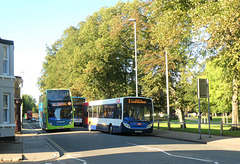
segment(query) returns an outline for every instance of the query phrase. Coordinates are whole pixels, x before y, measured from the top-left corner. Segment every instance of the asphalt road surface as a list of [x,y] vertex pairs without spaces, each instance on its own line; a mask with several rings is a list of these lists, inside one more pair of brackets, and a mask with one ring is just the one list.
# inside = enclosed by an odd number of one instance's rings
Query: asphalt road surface
[[223,149],[212,145],[208,145],[162,138],[146,135],[118,135],[120,134],[112,135],[96,131],[87,132],[83,127],[76,127],[69,131],[62,131],[46,132],[39,129],[38,122],[31,123],[31,125],[39,131],[40,135],[45,137],[49,144],[59,151],[61,156],[57,159],[53,161],[39,162],[40,163],[51,164],[64,163],[73,164],[77,163],[90,164],[236,164],[240,163],[239,152],[237,151]]

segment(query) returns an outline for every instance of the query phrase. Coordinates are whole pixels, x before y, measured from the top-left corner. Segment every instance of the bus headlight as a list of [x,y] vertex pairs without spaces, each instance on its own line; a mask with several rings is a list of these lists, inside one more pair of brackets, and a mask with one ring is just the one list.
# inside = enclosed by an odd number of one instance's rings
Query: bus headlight
[[131,128],[130,125],[124,122],[123,121],[123,125],[127,128]]
[[68,124],[70,125],[72,122],[71,120]]
[[148,124],[146,128],[148,129],[152,127],[152,124]]

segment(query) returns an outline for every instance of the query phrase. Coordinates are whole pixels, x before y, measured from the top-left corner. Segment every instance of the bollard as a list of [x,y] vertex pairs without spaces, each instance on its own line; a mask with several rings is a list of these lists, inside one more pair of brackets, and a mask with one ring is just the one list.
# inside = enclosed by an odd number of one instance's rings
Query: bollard
[[158,118],[158,129],[160,129],[160,125],[159,120]]
[[223,137],[223,121],[221,121],[220,124],[220,133]]
[[168,124],[168,130],[171,130],[170,123],[169,121]]
[[185,131],[185,121],[183,121],[182,130],[184,133]]

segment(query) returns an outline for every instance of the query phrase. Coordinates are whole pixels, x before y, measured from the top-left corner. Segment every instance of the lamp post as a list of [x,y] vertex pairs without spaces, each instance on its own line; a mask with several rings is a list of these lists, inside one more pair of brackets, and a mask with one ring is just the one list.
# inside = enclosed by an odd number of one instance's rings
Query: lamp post
[[136,97],[138,97],[138,84],[137,69],[137,49],[136,34],[136,19],[132,18],[133,19],[129,19],[129,21],[133,21],[134,23],[134,28],[135,42],[135,69],[136,83]]
[[167,50],[165,51],[166,65],[166,84],[167,98],[167,116],[168,130],[170,130],[170,116],[169,101],[169,87],[168,72],[168,59]]

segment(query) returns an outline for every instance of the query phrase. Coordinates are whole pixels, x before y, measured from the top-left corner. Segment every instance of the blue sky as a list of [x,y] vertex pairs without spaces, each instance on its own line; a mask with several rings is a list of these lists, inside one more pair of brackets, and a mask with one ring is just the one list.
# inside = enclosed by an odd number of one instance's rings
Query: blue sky
[[[37,80],[40,75],[42,67],[42,63],[46,54],[46,45],[51,45],[62,36],[64,30],[71,26],[76,26],[79,22],[84,20],[102,7],[106,6],[108,7],[117,5],[118,0],[0,0],[1,4],[0,9],[0,35],[1,39],[14,40],[14,68],[16,76],[22,76],[24,81],[22,91],[22,93],[32,95],[38,102],[38,97],[40,93],[37,86]],[[125,0],[126,3],[128,0]]]

